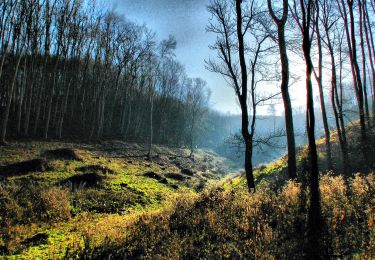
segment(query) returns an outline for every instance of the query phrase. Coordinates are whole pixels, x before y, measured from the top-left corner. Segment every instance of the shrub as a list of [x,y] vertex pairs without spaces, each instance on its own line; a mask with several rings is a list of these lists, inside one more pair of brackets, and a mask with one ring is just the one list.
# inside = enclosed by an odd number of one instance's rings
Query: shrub
[[70,208],[69,198],[69,194],[67,190],[63,188],[59,187],[52,187],[45,190],[41,191],[40,196],[41,202],[44,209],[42,215],[44,219],[56,221],[69,219],[71,215]]
[[22,209],[18,204],[16,200],[11,194],[4,186],[0,185],[0,226],[3,228],[8,227],[14,224],[15,224],[16,220],[21,218],[22,216]]

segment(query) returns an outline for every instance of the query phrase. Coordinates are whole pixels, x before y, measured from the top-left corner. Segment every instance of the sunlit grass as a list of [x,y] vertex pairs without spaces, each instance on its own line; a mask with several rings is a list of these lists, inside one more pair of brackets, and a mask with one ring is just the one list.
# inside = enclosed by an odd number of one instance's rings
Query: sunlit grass
[[[189,187],[191,184],[177,182],[176,180],[168,179],[169,184],[164,184],[154,179],[142,176],[146,172],[173,172],[177,170],[173,165],[161,168],[158,164],[141,160],[127,160],[112,157],[102,153],[93,152],[92,148],[88,150],[79,145],[59,143],[32,142],[21,149],[17,146],[11,147],[1,147],[0,163],[7,164],[38,158],[42,152],[46,150],[67,147],[72,147],[83,161],[74,161],[54,159],[48,161],[48,169],[44,172],[35,172],[19,176],[9,177],[9,187],[2,195],[6,200],[10,199],[9,203],[0,206],[12,207],[18,203],[10,197],[12,192],[16,192],[20,184],[30,186],[23,199],[28,206],[26,209],[18,208],[13,209],[21,216],[24,223],[14,225],[9,221],[0,238],[0,246],[6,246],[9,251],[8,258],[13,259],[59,259],[64,257],[68,249],[72,252],[78,252],[89,245],[94,247],[122,238],[126,235],[126,228],[141,214],[156,214],[171,206],[179,196],[196,196],[196,192]],[[64,221],[59,221],[59,207],[55,198],[51,197],[49,204],[39,206],[38,210],[52,210],[44,207],[58,207],[43,216],[56,218],[50,221],[38,220],[36,215],[28,221],[27,213],[32,215],[32,205],[36,203],[46,194],[53,191],[54,187],[59,187],[74,175],[84,174],[79,170],[83,167],[91,167],[100,166],[105,172],[96,173],[104,179],[95,187],[85,187],[84,183],[78,186],[63,186],[69,193],[71,217]],[[38,234],[45,234],[49,237],[46,242],[35,245],[24,245],[22,242]],[[173,189],[170,184],[178,184],[179,190]],[[116,213],[109,213],[114,210]]]
[[[309,202],[302,199],[301,183],[289,182],[279,191],[275,192],[265,183],[261,184],[256,194],[250,194],[240,186],[234,186],[228,190],[217,187],[206,190],[201,195],[192,197],[186,196],[177,198],[175,202],[163,210],[139,214],[132,221],[124,223],[120,221],[115,230],[121,230],[121,236],[113,235],[116,240],[98,242],[100,247],[89,247],[87,252],[94,256],[111,256],[116,259],[126,256],[132,258],[205,258],[212,259],[224,256],[231,258],[268,258],[272,259],[287,258],[304,258],[304,252],[306,225],[306,210]],[[341,177],[326,176],[321,180],[322,204],[323,213],[326,223],[322,239],[322,250],[329,248],[331,256],[367,258],[374,249],[373,239],[375,232],[373,227],[374,215],[374,192],[369,189],[375,185],[373,174],[366,177],[358,175],[349,181],[349,188]],[[88,238],[94,240],[95,234],[88,234]],[[232,184],[236,183],[238,178],[234,178]]]
[[[73,259],[88,255],[115,253],[149,257],[172,258],[186,258],[199,256],[205,258],[232,257],[276,258],[280,256],[301,254],[301,244],[306,215],[299,210],[307,205],[301,204],[301,184],[282,181],[284,187],[278,186],[276,192],[268,177],[285,175],[287,166],[286,155],[273,163],[255,169],[254,174],[258,185],[257,193],[249,195],[245,177],[238,174],[229,176],[222,180],[208,180],[199,173],[196,178],[181,182],[168,178],[168,184],[143,176],[147,172],[179,172],[178,168],[172,165],[163,166],[143,159],[126,160],[95,151],[90,145],[82,146],[70,144],[34,142],[24,147],[0,147],[0,164],[7,164],[37,158],[43,150],[69,146],[74,148],[83,161],[50,160],[48,171],[23,175],[9,178],[9,187],[0,194],[6,203],[0,205],[10,211],[0,238],[0,247],[8,247],[7,259],[58,259],[66,257]],[[322,210],[327,223],[330,244],[337,254],[343,254],[349,250],[353,256],[363,257],[374,248],[374,201],[373,197],[374,175],[366,177],[358,175],[348,182],[342,177],[325,176],[321,178]],[[84,185],[59,187],[70,177],[84,173],[79,168],[100,165],[97,175],[102,179],[96,186],[88,187]],[[48,234],[47,242],[34,245],[23,245],[24,241],[40,233]],[[12,194],[17,194],[19,187],[31,189],[25,192],[25,205],[14,199]],[[58,199],[59,193],[68,194],[69,212],[64,211]],[[309,150],[305,147],[299,150],[297,158],[298,164],[306,163]],[[320,161],[326,160],[323,138],[317,141]],[[196,192],[195,187],[204,180],[207,187],[200,193]],[[38,207],[38,216],[31,215],[35,202]],[[14,220],[18,215],[22,223],[16,224]],[[178,185],[178,190],[172,188],[171,184]],[[337,144],[333,144],[335,151],[337,157]],[[42,202],[49,196],[52,200]],[[302,230],[297,231],[297,223]]]

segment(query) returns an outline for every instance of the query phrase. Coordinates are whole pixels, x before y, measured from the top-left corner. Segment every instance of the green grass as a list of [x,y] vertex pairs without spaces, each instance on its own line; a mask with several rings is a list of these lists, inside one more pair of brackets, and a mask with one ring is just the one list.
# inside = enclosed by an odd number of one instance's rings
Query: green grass
[[[196,194],[188,181],[182,182],[170,179],[168,184],[163,184],[154,179],[142,176],[146,172],[173,172],[178,169],[172,165],[162,168],[158,164],[141,160],[133,160],[129,162],[124,159],[113,157],[103,152],[94,152],[93,146],[52,142],[30,142],[32,143],[17,144],[7,147],[0,147],[0,165],[5,165],[40,157],[41,151],[65,147],[74,148],[83,160],[79,161],[53,160],[48,162],[50,170],[45,172],[37,172],[8,178],[9,187],[0,187],[6,189],[3,195],[6,200],[13,199],[16,203],[22,199],[10,196],[18,196],[16,191],[24,185],[29,186],[33,193],[24,198],[28,206],[34,204],[41,193],[53,187],[60,186],[62,182],[73,176],[80,174],[79,168],[87,166],[99,165],[108,169],[113,173],[106,174],[98,173],[104,180],[94,187],[78,186],[68,192],[72,217],[66,221],[55,220],[33,219],[28,220],[20,207],[23,223],[11,224],[6,227],[1,227],[0,234],[0,246],[6,246],[10,253],[6,257],[10,259],[58,259],[63,258],[68,248],[75,251],[84,247],[84,242],[93,245],[99,245],[110,239],[115,239],[124,235],[123,226],[131,222],[140,214],[160,211],[183,194]],[[21,243],[26,239],[30,238],[39,233],[44,233],[48,235],[47,243],[27,247]],[[178,184],[179,190],[173,189],[170,184]],[[91,241],[82,240],[90,234]]]
[[[68,187],[70,218],[65,220],[38,218],[27,219],[27,214],[21,214],[22,222],[14,219],[5,226],[0,227],[0,248],[5,245],[9,250],[9,254],[5,256],[10,259],[39,259],[62,258],[67,254],[72,258],[88,253],[82,250],[110,247],[120,241],[125,241],[130,235],[140,248],[145,245],[141,240],[156,239],[145,243],[156,247],[155,241],[163,240],[164,235],[170,240],[172,251],[178,252],[180,243],[195,251],[197,249],[188,245],[190,238],[180,234],[178,237],[185,240],[178,242],[174,241],[175,231],[171,230],[167,234],[163,234],[167,225],[171,225],[170,218],[182,210],[193,226],[202,220],[209,230],[214,227],[218,229],[212,231],[215,237],[226,236],[220,233],[220,225],[226,225],[226,221],[231,215],[231,202],[241,214],[250,214],[248,206],[242,203],[242,199],[256,205],[263,203],[271,197],[277,198],[267,182],[276,177],[285,178],[287,163],[285,156],[274,162],[254,170],[255,179],[260,187],[258,195],[248,198],[246,180],[243,176],[234,175],[219,181],[200,176],[184,181],[178,181],[168,178],[168,185],[142,175],[150,171],[158,173],[176,172],[180,169],[173,165],[161,166],[154,162],[149,162],[143,159],[124,159],[102,152],[93,145],[84,145],[53,142],[31,142],[15,144],[9,147],[0,147],[0,165],[3,165],[36,158],[45,150],[63,147],[73,147],[84,160],[80,161],[53,160],[48,162],[51,170],[9,178],[9,187],[0,184],[0,208],[20,204],[19,208],[12,208],[15,212],[24,210],[28,214],[33,210],[30,204],[39,203],[40,195],[71,177],[82,173],[77,168],[88,166],[99,165],[108,169],[113,173],[97,173],[103,179],[97,186],[91,187],[80,186],[76,187]],[[187,206],[200,200],[205,203],[214,201],[215,197],[208,196],[212,191],[224,189],[224,198],[220,199],[222,205],[210,205],[207,209],[200,204],[197,213],[203,219],[196,219],[191,215],[194,209]],[[363,164],[359,147],[355,144],[358,137],[355,124],[348,134],[351,138],[350,153],[353,159],[353,169],[360,169]],[[48,233],[47,243],[31,246],[22,245],[22,241],[39,233]],[[331,219],[337,220],[339,212],[331,212],[330,205],[335,204],[335,209],[339,210],[341,204],[331,200],[326,195],[324,204]],[[323,172],[326,158],[324,138],[317,140],[319,158]],[[297,158],[299,168],[306,162],[308,149],[304,147],[299,150]],[[335,162],[340,162],[339,145],[335,141],[332,146]],[[230,251],[237,250],[235,242],[221,244],[218,252],[224,248]],[[194,191],[201,182],[206,182],[210,191],[204,190],[203,195]],[[324,183],[328,195],[337,192],[333,183]],[[14,197],[25,187],[32,192],[26,191],[25,198]],[[141,228],[143,224],[159,234],[149,234]],[[297,195],[286,190],[284,195],[294,201]],[[194,231],[198,235],[208,230],[205,225],[203,230],[198,229]],[[230,228],[250,228],[232,223]],[[49,209],[41,206],[37,209],[54,211],[54,208]],[[277,208],[285,206],[282,201],[278,201]],[[178,190],[172,189],[171,184],[178,184]],[[207,155],[198,153],[197,158],[203,158]],[[298,188],[290,184],[291,192]],[[1,201],[10,201],[4,207]],[[267,219],[257,219],[264,222],[268,226]],[[334,132],[331,140],[337,141]],[[206,245],[206,250],[210,249],[212,245]],[[126,245],[130,251],[133,245]],[[20,203],[21,198],[27,207]],[[155,221],[154,225],[146,221]],[[134,237],[139,234],[145,237]],[[257,201],[258,197],[265,201]],[[347,211],[352,210],[350,204]],[[215,222],[213,216],[220,221]],[[345,194],[339,195],[345,199]],[[366,214],[357,209],[360,214]],[[332,232],[336,232],[333,225]],[[248,244],[244,248],[251,248]],[[250,217],[257,218],[256,214]],[[366,186],[361,183],[359,187]],[[224,212],[226,216],[220,216]],[[237,242],[242,243],[240,238]],[[341,228],[346,231],[346,227]],[[185,208],[184,203],[188,204]]]

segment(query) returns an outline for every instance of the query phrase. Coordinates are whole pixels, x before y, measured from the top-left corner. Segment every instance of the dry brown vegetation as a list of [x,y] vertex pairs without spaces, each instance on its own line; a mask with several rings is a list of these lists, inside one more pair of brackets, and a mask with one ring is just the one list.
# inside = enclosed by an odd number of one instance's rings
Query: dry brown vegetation
[[[305,257],[305,250],[308,246],[307,233],[307,213],[309,205],[306,178],[302,178],[297,182],[287,182],[285,176],[286,159],[282,158],[278,161],[257,169],[258,191],[254,194],[248,194],[244,176],[231,176],[221,180],[214,180],[219,177],[225,164],[219,157],[209,153],[198,153],[192,158],[182,156],[176,151],[158,146],[151,161],[146,160],[144,151],[136,145],[113,142],[96,145],[67,145],[76,151],[82,160],[78,161],[55,158],[49,160],[45,172],[32,172],[4,178],[0,185],[0,217],[1,227],[0,254],[12,259],[23,258],[69,258],[104,259],[111,258],[210,259],[223,258],[300,259]],[[361,157],[360,149],[353,141],[359,138],[353,133],[351,145],[352,169],[361,170],[362,174],[342,176],[339,170],[320,174],[320,187],[324,224],[319,251],[327,258],[347,258],[370,259],[374,255],[375,177],[371,170],[371,165],[365,166]],[[40,147],[49,150],[61,147],[59,143],[40,143],[35,144],[20,144],[2,149],[4,155],[1,159],[0,164],[7,165],[38,157]],[[304,176],[303,171],[306,164],[306,151],[301,149],[298,159],[299,176]],[[324,170],[325,153],[322,147],[325,143],[319,140],[319,156]]]
[[[215,187],[206,190],[198,197],[181,197],[173,205],[160,213],[145,213],[141,215],[127,227],[122,238],[116,241],[111,241],[100,246],[88,243],[74,252],[81,257],[99,259],[108,258],[115,259],[119,258],[174,259],[180,258],[189,259],[245,258],[250,259],[302,259],[304,255],[306,227],[306,213],[308,205],[307,196],[301,188],[301,184],[289,182],[282,189],[274,192],[267,183],[262,183],[256,194],[249,194],[242,183],[229,188]],[[322,247],[316,250],[323,250],[326,258],[347,257],[371,259],[375,249],[375,230],[373,225],[375,216],[375,176],[371,174],[367,176],[358,175],[345,181],[342,176],[336,177],[328,175],[321,178],[320,185],[322,200],[323,215],[325,220],[324,235],[321,239]],[[89,235],[85,240],[90,241]]]

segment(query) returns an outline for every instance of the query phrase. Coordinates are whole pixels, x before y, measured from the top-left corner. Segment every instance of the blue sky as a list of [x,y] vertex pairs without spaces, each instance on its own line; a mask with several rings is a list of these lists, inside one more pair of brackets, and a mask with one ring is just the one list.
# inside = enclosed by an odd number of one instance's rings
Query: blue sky
[[240,111],[236,103],[234,94],[223,79],[219,76],[206,70],[204,60],[209,58],[209,56],[215,56],[214,52],[209,50],[208,46],[214,42],[215,38],[212,34],[207,33],[205,29],[211,15],[207,11],[206,7],[209,3],[209,0],[110,0],[114,9],[128,19],[139,24],[145,24],[156,33],[159,39],[164,39],[171,35],[175,36],[177,43],[176,57],[185,66],[187,74],[191,77],[200,77],[207,81],[208,85],[212,91],[211,102],[214,108],[223,112],[239,113]]
[[[131,21],[141,24],[146,24],[148,28],[155,32],[160,40],[168,38],[169,34],[175,36],[177,43],[176,55],[178,60],[185,66],[187,74],[191,77],[200,77],[207,81],[208,85],[212,91],[211,104],[213,108],[225,113],[227,112],[239,114],[240,110],[233,91],[221,76],[206,70],[204,61],[210,57],[215,57],[216,53],[207,47],[215,41],[215,36],[206,32],[206,27],[208,23],[210,16],[207,10],[207,6],[211,0],[105,0],[103,4],[113,6],[108,6],[124,16]],[[292,103],[294,107],[304,106],[305,100],[304,71],[304,62],[299,58],[290,61],[291,72],[300,76],[300,80],[297,84],[293,84],[290,88]],[[267,114],[267,107],[259,107],[258,113],[263,114]],[[283,108],[281,102],[277,107],[278,114],[282,114]],[[293,55],[289,53],[289,59]]]

